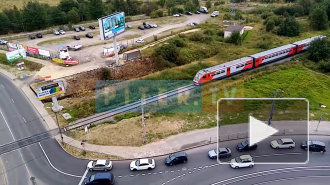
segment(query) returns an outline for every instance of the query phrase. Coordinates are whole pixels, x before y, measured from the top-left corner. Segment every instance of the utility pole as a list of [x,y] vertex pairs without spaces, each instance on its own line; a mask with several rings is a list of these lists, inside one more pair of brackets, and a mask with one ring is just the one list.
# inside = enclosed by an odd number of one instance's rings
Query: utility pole
[[145,125],[144,118],[145,120],[144,115],[144,110],[143,103],[143,99],[141,99],[141,103],[142,115],[142,128],[143,136],[142,134],[143,140],[143,145],[145,142],[145,136],[146,134]]
[[319,121],[319,122],[315,131],[319,131],[318,130],[319,125],[323,118],[321,114]]
[[272,118],[275,104],[275,99],[277,96],[277,91],[275,91],[274,98],[271,109],[270,115],[268,121],[268,125],[272,124],[271,123]]

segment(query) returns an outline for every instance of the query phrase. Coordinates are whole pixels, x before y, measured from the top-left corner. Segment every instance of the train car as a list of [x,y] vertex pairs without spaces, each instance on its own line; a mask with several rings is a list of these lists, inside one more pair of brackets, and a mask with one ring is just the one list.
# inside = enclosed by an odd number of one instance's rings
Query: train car
[[326,40],[327,38],[328,37],[321,35],[313,37],[300,41],[299,41],[292,43],[292,44],[296,45],[297,49],[297,53],[299,53],[307,50],[310,45],[310,43],[314,40],[319,38],[321,39],[325,38]]
[[225,63],[208,68],[201,70],[195,75],[194,82],[195,85],[199,85],[200,83],[204,83],[211,80],[224,78],[241,72],[249,69],[253,68],[253,58],[251,57],[244,57],[239,59]]
[[254,67],[258,67],[260,65],[272,62],[278,60],[282,58],[288,57],[292,55],[296,54],[296,45],[290,44],[289,44],[269,50],[252,55],[249,56],[253,58],[254,58]]

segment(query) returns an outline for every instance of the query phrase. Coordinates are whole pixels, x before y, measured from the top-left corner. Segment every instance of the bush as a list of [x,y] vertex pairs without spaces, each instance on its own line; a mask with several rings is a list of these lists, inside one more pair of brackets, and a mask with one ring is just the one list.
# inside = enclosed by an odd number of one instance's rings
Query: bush
[[318,69],[324,72],[330,72],[330,60],[324,61],[326,60],[322,60],[318,62]]
[[152,11],[150,14],[150,17],[153,18],[163,17],[163,11],[161,10],[154,10],[156,11]]
[[215,30],[211,29],[206,29],[206,31],[205,29],[203,33],[210,36],[215,35]]
[[275,21],[273,20],[269,20],[266,25],[266,31],[272,31],[270,30],[274,29],[275,25]]
[[279,7],[275,9],[274,8],[274,12],[276,15],[289,16],[287,15],[291,16],[294,16],[295,14],[296,13],[297,13],[295,8],[292,6],[281,6]]
[[317,39],[313,41],[312,41],[309,48],[308,47],[309,59],[311,59],[313,61],[318,62],[322,60],[329,60],[330,56],[330,41],[325,39]]
[[110,70],[108,68],[104,67],[102,69],[101,67],[101,71],[100,76],[101,74],[100,79],[101,80],[111,80]]
[[227,12],[224,14],[224,19],[229,20],[233,19],[232,18],[231,14]]
[[218,30],[216,34],[220,37],[223,37],[224,35],[224,31],[222,30]]
[[158,70],[162,70],[167,68],[171,68],[175,66],[176,65],[166,60],[161,56],[158,56],[154,58],[155,64],[155,69]]
[[261,16],[262,19],[265,19],[270,16],[273,15],[272,12],[264,12],[266,13],[262,13]]
[[175,38],[170,40],[170,43],[176,46],[176,47],[180,47],[181,48],[186,46],[186,44],[183,39],[177,37]]
[[160,56],[161,56],[166,60],[168,61],[176,64],[179,56],[179,48],[178,48],[174,45],[170,43],[169,44],[165,44],[160,47],[159,47],[155,49],[153,54],[155,57]]
[[266,50],[272,48],[272,44],[270,40],[264,40],[260,41],[257,45],[257,49],[258,48]]
[[226,1],[221,1],[217,0],[219,1],[214,2],[214,6],[218,6],[226,3],[224,2]]
[[227,42],[231,43],[236,44],[236,45],[241,44],[242,40],[241,36],[239,31],[233,31],[231,35],[227,40]]
[[266,25],[269,20],[273,20],[275,24],[275,26],[276,26],[280,25],[283,21],[281,17],[279,16],[273,15],[268,17],[267,17],[263,24]]
[[277,32],[278,35],[282,36],[286,36],[290,37],[297,36],[300,34],[300,26],[298,22],[296,21],[294,17],[288,17],[280,26]]
[[200,32],[195,32],[189,36],[189,40],[194,41],[202,41],[203,37],[203,34]]

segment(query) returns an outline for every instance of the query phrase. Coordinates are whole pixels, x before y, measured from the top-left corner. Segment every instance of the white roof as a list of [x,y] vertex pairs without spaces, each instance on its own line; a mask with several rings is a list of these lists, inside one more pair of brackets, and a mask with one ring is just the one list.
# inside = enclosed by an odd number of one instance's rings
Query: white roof
[[149,165],[148,159],[140,159],[140,164],[144,163],[148,163]]
[[200,72],[204,73],[203,74],[207,73],[221,69],[225,69],[227,67],[241,63],[244,63],[250,60],[253,60],[253,58],[249,57],[244,57],[239,59],[238,59],[225,63],[221,64],[208,68],[201,70]]
[[270,50],[264,51],[253,55],[249,55],[252,57],[257,58],[271,54],[275,53],[276,52],[291,48],[297,46],[292,44],[288,44],[283,46],[281,46]]
[[294,141],[290,138],[284,138],[280,140],[282,140],[282,142],[292,142]]
[[325,36],[320,35],[318,36],[312,37],[307,39],[295,42],[293,44],[301,45],[302,44],[309,43],[314,40],[318,38],[324,38]]
[[249,155],[241,155],[240,158],[243,159],[248,159],[252,160],[252,157]]
[[107,160],[97,160],[96,163],[96,165],[105,165],[106,161]]

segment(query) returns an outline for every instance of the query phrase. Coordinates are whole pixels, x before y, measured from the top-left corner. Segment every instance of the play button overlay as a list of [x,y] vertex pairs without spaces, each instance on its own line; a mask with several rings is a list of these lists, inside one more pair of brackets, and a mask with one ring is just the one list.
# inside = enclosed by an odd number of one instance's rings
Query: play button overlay
[[[308,100],[301,98],[220,98],[217,103],[217,122],[218,126],[217,147],[212,153],[217,153],[217,159],[220,164],[229,164],[231,162],[242,163],[240,156],[245,155],[249,155],[252,157],[254,164],[306,164],[309,160],[310,151],[305,149],[306,142],[315,138],[309,138],[309,131],[317,128],[309,128],[308,119],[309,121],[309,105]],[[278,96],[284,96],[282,93]],[[210,141],[214,141],[212,137]],[[228,150],[231,154],[227,154]]]
[[269,137],[278,132],[280,130],[278,130],[274,128],[251,116],[249,116],[249,136],[250,140],[249,145],[252,146]]

